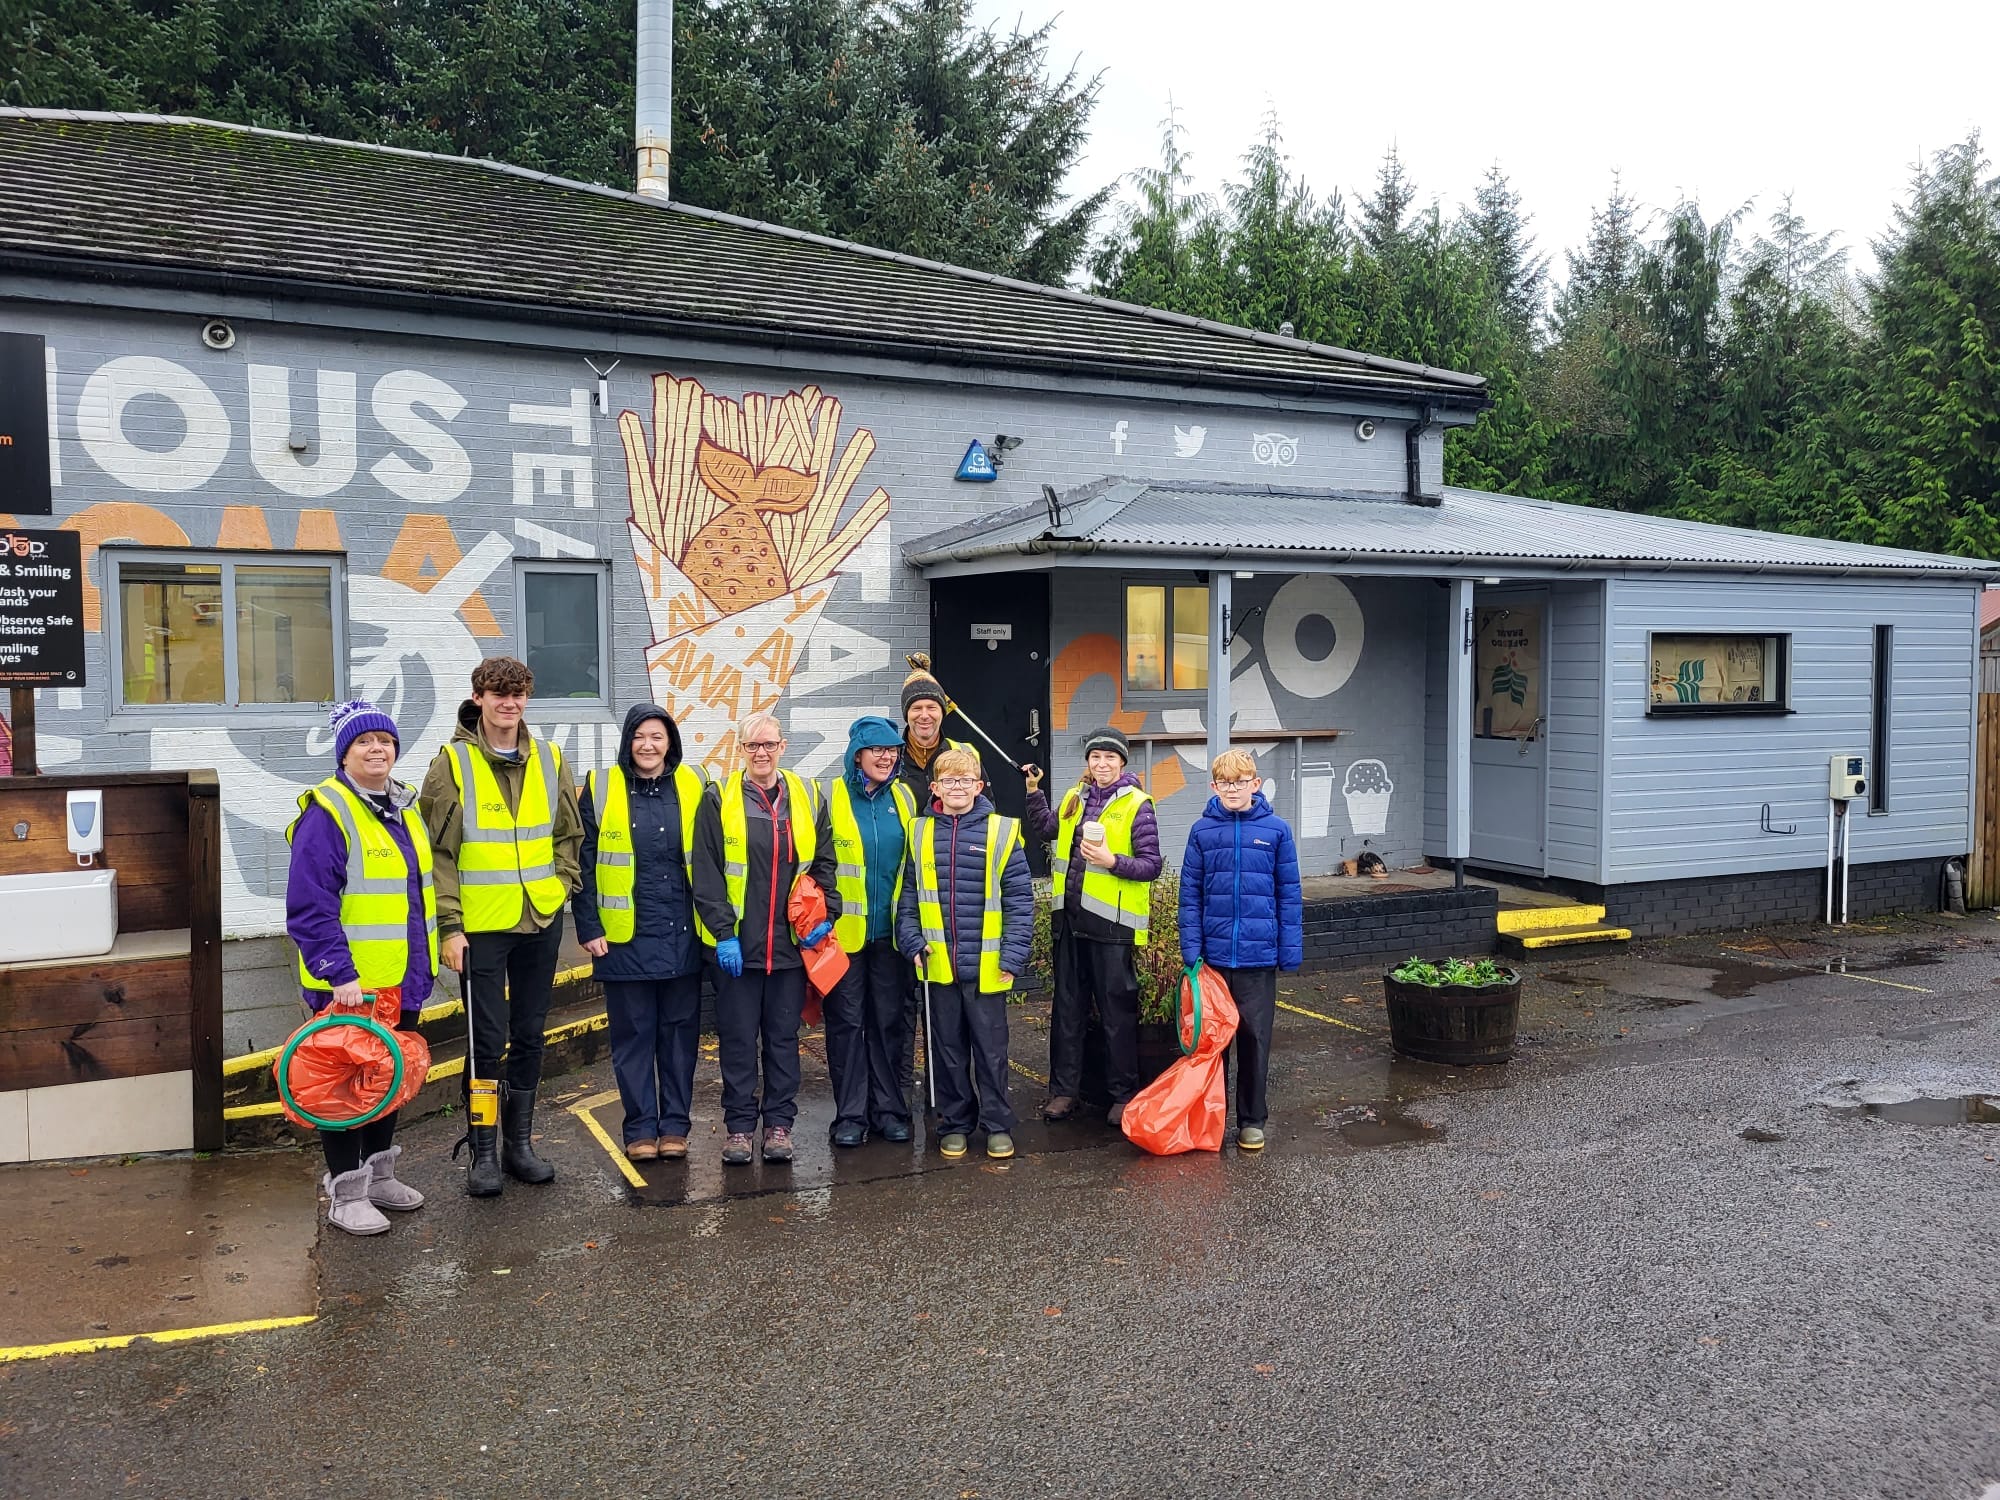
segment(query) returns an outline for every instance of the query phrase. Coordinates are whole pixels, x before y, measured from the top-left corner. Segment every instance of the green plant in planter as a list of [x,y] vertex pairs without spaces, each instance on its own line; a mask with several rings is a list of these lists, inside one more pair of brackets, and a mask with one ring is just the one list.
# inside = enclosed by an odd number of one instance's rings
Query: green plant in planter
[[1490,958],[1467,959],[1449,958],[1436,963],[1413,957],[1390,972],[1396,982],[1430,987],[1459,986],[1479,988],[1512,983],[1517,977],[1515,972],[1500,965]]
[[1143,1023],[1178,1023],[1181,985],[1184,974],[1178,932],[1179,879],[1175,867],[1166,864],[1150,889],[1150,932],[1147,946],[1134,949],[1139,990],[1138,1019]]
[[[1150,929],[1148,946],[1134,950],[1139,991],[1138,1012],[1140,1022],[1177,1023],[1181,980],[1183,976],[1178,935],[1178,874],[1172,867],[1165,867],[1150,891]],[[1038,879],[1029,971],[1034,987],[1047,991],[1053,988],[1052,918],[1052,881]]]

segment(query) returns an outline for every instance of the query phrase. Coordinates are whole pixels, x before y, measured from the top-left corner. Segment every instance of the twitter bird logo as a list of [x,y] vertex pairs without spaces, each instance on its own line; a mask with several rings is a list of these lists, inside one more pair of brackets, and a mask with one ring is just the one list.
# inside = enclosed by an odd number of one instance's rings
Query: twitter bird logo
[[1192,458],[1199,454],[1205,442],[1207,427],[1200,425],[1184,428],[1176,425],[1174,430],[1175,446],[1175,456],[1179,458]]

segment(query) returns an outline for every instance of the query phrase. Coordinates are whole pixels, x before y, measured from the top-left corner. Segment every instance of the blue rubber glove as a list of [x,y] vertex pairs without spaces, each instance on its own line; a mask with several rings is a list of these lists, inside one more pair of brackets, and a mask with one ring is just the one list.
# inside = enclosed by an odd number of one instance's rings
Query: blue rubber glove
[[801,945],[808,950],[815,949],[823,943],[834,926],[831,921],[823,921],[805,935]]
[[716,951],[718,964],[725,973],[732,978],[741,976],[743,972],[743,956],[740,941],[733,936],[719,941]]

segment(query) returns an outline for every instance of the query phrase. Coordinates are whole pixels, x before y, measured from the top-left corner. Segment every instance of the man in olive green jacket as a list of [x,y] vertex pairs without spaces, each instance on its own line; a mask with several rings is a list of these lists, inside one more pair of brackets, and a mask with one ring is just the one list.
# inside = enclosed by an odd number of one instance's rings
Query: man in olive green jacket
[[[461,705],[454,739],[432,761],[420,794],[421,811],[433,845],[441,966],[459,972],[468,1010],[472,1052],[466,1072],[468,1090],[487,1080],[499,1080],[499,1130],[475,1118],[467,1136],[474,1155],[466,1189],[474,1196],[493,1196],[503,1188],[502,1172],[528,1182],[552,1181],[554,1169],[533,1151],[532,1122],[553,985],[563,934],[563,903],[578,889],[583,829],[572,767],[531,735],[521,720],[534,678],[526,665],[508,656],[483,660],[472,675],[472,697]],[[466,790],[460,788],[468,763],[476,780],[490,780],[487,801],[505,803],[472,820],[475,831],[512,861],[527,844],[509,840],[529,779],[530,756],[554,766],[553,782],[542,770],[551,858],[538,880],[526,869],[517,880],[474,882],[475,900],[467,902],[461,862],[467,842]]]

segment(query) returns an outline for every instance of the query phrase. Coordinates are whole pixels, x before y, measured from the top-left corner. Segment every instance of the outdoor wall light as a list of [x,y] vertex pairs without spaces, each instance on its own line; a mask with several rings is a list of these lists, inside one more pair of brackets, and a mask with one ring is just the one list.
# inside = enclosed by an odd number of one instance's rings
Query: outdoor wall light
[[203,324],[200,331],[200,337],[203,344],[211,350],[222,351],[230,349],[235,344],[236,336],[231,324],[221,319],[210,319]]
[[1502,579],[1497,577],[1483,577],[1480,581],[1483,585],[1490,586],[1496,586],[1502,583]]

